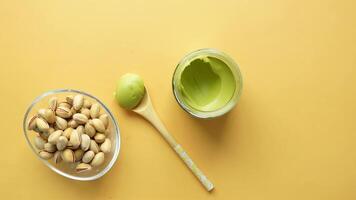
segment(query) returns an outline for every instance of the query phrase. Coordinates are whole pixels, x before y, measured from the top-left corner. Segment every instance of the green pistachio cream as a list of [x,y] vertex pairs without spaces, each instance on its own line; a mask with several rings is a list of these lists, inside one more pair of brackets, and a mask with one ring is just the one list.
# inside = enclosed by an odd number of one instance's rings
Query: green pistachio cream
[[128,73],[122,76],[121,76],[116,85],[116,90],[114,94],[115,97],[120,106],[126,109],[132,109],[136,107],[139,104],[145,93],[145,89],[143,80],[142,79],[139,75],[130,73]]
[[185,66],[181,74],[180,80],[178,83],[178,88],[182,95],[182,99],[184,103],[198,110],[203,111],[212,111],[217,110],[225,106],[232,98],[236,89],[236,82],[233,74],[231,70],[227,64],[221,60],[217,58],[209,56],[205,56],[203,57],[199,57],[194,59],[189,63]]

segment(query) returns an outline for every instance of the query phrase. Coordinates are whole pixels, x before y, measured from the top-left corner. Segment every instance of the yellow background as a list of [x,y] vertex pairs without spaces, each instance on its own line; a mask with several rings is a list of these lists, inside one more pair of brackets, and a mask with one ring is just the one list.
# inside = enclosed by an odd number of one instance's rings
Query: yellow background
[[[0,0],[0,82],[1,100],[0,185],[1,199],[188,199],[299,200],[356,199],[356,16],[354,0],[235,0],[226,1],[210,0],[184,1],[154,0],[150,1],[124,0]],[[59,88],[74,88],[93,94],[105,102],[117,117],[121,130],[122,146],[118,161],[110,172],[99,180],[91,182],[77,182],[62,177],[51,171],[36,158],[26,143],[22,131],[22,121],[25,110],[35,97],[46,91]],[[171,90],[171,77],[177,63],[186,53],[204,47],[214,47],[226,52],[240,64],[244,79],[244,91],[238,106],[229,114],[221,118],[207,121],[194,119],[185,113],[176,103]],[[209,195],[154,129],[143,119],[118,107],[112,97],[116,79],[126,72],[139,73],[144,79],[158,113],[167,127],[200,167],[216,185],[216,190]]]

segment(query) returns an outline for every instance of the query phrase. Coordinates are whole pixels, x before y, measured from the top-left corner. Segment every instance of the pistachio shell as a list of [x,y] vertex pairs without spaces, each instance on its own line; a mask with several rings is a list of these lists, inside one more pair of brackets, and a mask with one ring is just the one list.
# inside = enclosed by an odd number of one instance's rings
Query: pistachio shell
[[46,159],[47,160],[53,157],[53,153],[48,152],[44,151],[41,151],[40,150],[39,155],[42,159]]
[[105,153],[109,153],[111,150],[111,143],[110,139],[106,138],[104,142],[101,144],[100,149],[101,151]]
[[74,96],[73,102],[73,106],[75,110],[80,110],[82,107],[84,102],[84,98],[83,95],[77,94],[79,95]]
[[91,163],[92,166],[101,166],[99,165],[103,164],[105,157],[103,152],[100,152],[96,154],[92,160]]
[[55,111],[57,107],[58,99],[57,97],[53,97],[49,99],[49,109],[52,109],[50,110]]
[[78,173],[86,171],[91,170],[92,167],[90,167],[92,166],[86,163],[81,163],[77,165],[76,168],[76,172],[78,172]]
[[61,156],[64,161],[69,163],[73,163],[75,160],[74,154],[72,150],[70,149],[64,149],[66,150],[62,151]]
[[85,99],[84,100],[83,107],[86,108],[90,109],[92,105],[92,104],[89,100]]
[[72,128],[76,128],[78,125],[78,123],[74,120],[72,119],[68,122],[68,126]]
[[88,118],[90,118],[90,110],[87,108],[82,108],[80,111],[81,114],[83,114]]
[[97,118],[99,117],[100,111],[100,105],[97,103],[93,103],[95,104],[92,104],[90,111],[90,115],[92,119]]
[[48,140],[48,142],[54,145],[58,143],[57,142],[59,138],[63,133],[63,132],[62,130],[58,130],[49,135]]
[[81,149],[85,151],[87,151],[90,147],[90,137],[88,135],[84,134],[82,134],[81,137]]
[[78,149],[74,151],[75,159],[76,162],[81,160],[84,154],[84,151],[82,149]]
[[71,146],[73,149],[77,149],[80,146],[81,142],[81,138],[79,134],[76,130],[73,130],[71,134],[69,142],[70,142]]
[[47,132],[49,129],[49,125],[46,120],[45,120],[42,118],[37,118],[36,121],[36,125],[39,131],[43,132]]
[[101,133],[97,133],[94,137],[95,141],[98,143],[103,143],[105,140],[106,136],[105,135]]
[[54,161],[57,165],[62,159],[61,154],[61,151],[56,151],[54,155]]
[[97,131],[100,132],[105,132],[105,127],[103,123],[100,119],[93,119],[92,122],[92,124]]
[[62,118],[70,118],[72,115],[71,109],[66,107],[60,106],[61,107],[57,107],[56,111],[56,115]]
[[73,95],[70,95],[66,96],[66,102],[71,105],[73,105],[73,101],[74,97]]
[[56,130],[52,127],[50,127],[48,133],[50,134],[54,132]]
[[84,153],[82,160],[83,161],[81,162],[88,163],[94,158],[95,154],[93,151],[88,151]]
[[44,150],[51,153],[55,152],[57,150],[55,145],[54,145],[50,143],[45,143],[44,146]]
[[94,152],[94,153],[98,153],[99,151],[99,147],[97,143],[93,140],[91,140],[90,143],[90,150]]
[[40,118],[41,117],[49,123],[51,124],[55,122],[55,113],[50,109],[42,109],[38,110],[38,114]]
[[[48,140],[50,134],[51,134],[48,130],[48,132],[41,132],[39,133],[40,137],[41,137],[46,140]],[[51,130],[51,129],[50,128],[50,130]],[[52,133],[53,133],[53,132],[52,131]]]
[[68,139],[70,139],[70,136],[73,130],[73,128],[69,127],[65,129],[62,135],[66,137]]
[[66,145],[67,147],[68,139],[64,136],[60,136],[58,139],[57,143],[56,145],[57,149],[61,151],[61,150],[65,149]]
[[84,127],[85,126],[81,125],[76,128],[77,132],[81,135],[85,133],[84,128]]
[[67,127],[67,121],[64,119],[60,117],[56,116],[56,122],[55,122],[58,129],[63,130],[65,130]]
[[60,107],[65,107],[69,109],[71,108],[71,105],[69,103],[65,102],[60,102],[59,104],[58,102],[57,108]]
[[74,120],[79,124],[84,124],[88,122],[88,119],[86,115],[79,113],[77,113],[73,115],[73,120]]
[[37,116],[34,116],[29,119],[27,129],[30,130],[34,130],[36,127],[36,122]]
[[104,114],[100,115],[99,119],[102,121],[106,129],[108,126],[109,122],[109,118],[107,114]]
[[34,144],[37,149],[42,150],[44,149],[44,146],[46,142],[42,137],[38,136],[37,135],[34,139]]
[[84,130],[86,134],[90,137],[93,137],[95,135],[96,131],[94,127],[88,123],[86,123],[85,126],[85,130]]

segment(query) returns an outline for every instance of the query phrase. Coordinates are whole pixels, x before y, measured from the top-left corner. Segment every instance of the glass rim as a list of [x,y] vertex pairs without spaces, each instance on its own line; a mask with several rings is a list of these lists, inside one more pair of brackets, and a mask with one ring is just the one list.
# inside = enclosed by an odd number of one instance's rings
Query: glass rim
[[[98,179],[106,174],[114,165],[117,161],[121,146],[120,130],[117,121],[114,116],[105,104],[100,100],[94,96],[85,92],[79,90],[71,89],[55,89],[43,93],[35,98],[27,109],[24,116],[23,123],[23,132],[27,142],[30,147],[35,155],[39,159],[49,168],[53,171],[60,175],[73,180],[84,181],[89,181]],[[65,92],[71,92],[85,95],[96,100],[105,110],[110,117],[112,119],[116,137],[115,142],[115,146],[113,156],[108,165],[104,168],[98,173],[92,176],[84,177],[80,177],[69,174],[58,169],[49,163],[48,161],[41,158],[39,156],[36,149],[33,146],[27,134],[27,119],[30,112],[35,105],[42,99],[50,95],[61,93]]]
[[[213,118],[221,116],[227,113],[233,109],[237,104],[240,98],[242,92],[243,86],[243,80],[240,68],[237,62],[232,59],[229,55],[217,49],[213,48],[203,48],[191,52],[187,54],[180,60],[175,69],[173,74],[172,81],[172,88],[174,96],[177,102],[182,109],[186,112],[193,116],[193,117],[205,119]],[[235,89],[234,93],[230,100],[226,104],[226,105],[218,109],[211,111],[203,111],[196,109],[186,104],[181,98],[177,83],[180,79],[180,75],[183,71],[183,69],[187,66],[187,62],[192,61],[190,60],[202,56],[211,56],[217,58],[226,63],[231,70],[235,79],[236,85],[239,85],[239,89]]]

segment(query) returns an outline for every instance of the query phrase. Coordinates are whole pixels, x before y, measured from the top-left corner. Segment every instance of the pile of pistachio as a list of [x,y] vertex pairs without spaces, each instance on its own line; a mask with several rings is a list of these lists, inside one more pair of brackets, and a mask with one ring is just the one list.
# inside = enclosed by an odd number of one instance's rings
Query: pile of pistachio
[[39,109],[37,114],[31,118],[28,123],[28,130],[33,130],[37,134],[34,139],[34,144],[37,149],[40,157],[47,160],[53,158],[56,164],[62,161],[69,163],[76,163],[76,171],[81,172],[89,170],[93,167],[99,166],[104,163],[105,154],[111,152],[111,141],[107,137],[110,132],[108,129],[109,121],[109,116],[105,113],[101,114],[101,106],[97,103],[93,103],[80,94],[75,96],[69,95],[62,102],[56,97],[50,98],[48,108]]

